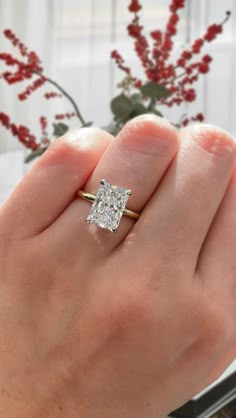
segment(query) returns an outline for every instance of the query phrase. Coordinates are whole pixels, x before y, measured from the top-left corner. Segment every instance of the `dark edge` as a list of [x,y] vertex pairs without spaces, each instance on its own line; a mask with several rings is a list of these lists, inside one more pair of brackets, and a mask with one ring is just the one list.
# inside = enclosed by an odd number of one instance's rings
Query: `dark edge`
[[229,377],[222,381],[207,392],[197,399],[193,399],[188,402],[181,407],[177,409],[170,414],[170,417],[177,418],[197,418],[201,415],[206,411],[212,409],[214,404],[225,404],[225,399],[231,394],[230,401],[232,401],[232,392],[235,399],[236,399],[236,372],[235,372],[229,376]]

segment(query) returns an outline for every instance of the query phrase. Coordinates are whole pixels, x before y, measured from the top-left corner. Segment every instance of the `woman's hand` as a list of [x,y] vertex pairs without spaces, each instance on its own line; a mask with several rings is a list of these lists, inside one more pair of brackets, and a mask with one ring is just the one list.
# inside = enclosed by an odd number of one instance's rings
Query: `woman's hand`
[[[236,355],[236,174],[235,164],[236,147],[230,136],[218,128],[206,126],[195,126],[178,133],[167,121],[151,116],[136,118],[128,124],[115,139],[101,130],[89,128],[70,133],[55,142],[33,167],[0,210],[0,418],[161,418],[185,402],[219,376]],[[123,217],[116,234],[85,222],[91,203],[75,197],[79,188],[95,194],[101,178],[133,191],[126,206],[142,214],[136,223],[131,218]]]

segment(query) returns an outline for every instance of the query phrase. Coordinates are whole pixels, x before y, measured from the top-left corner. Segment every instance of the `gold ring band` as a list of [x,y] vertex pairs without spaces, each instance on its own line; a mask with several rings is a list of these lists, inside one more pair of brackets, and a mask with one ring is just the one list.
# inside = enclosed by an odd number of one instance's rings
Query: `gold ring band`
[[[93,202],[95,200],[96,196],[87,192],[82,191],[84,190],[80,190],[77,192],[78,196],[82,197],[82,198],[91,202]],[[138,219],[140,215],[138,213],[126,208],[124,208],[122,212],[123,215],[130,217],[134,219]]]

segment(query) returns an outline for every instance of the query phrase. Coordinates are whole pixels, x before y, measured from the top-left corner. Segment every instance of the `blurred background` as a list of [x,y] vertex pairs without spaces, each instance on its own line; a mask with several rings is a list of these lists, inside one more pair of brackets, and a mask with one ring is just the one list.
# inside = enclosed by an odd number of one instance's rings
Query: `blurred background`
[[[55,79],[69,91],[76,100],[86,120],[90,120],[102,127],[111,121],[109,102],[116,92],[116,83],[123,75],[110,60],[110,51],[115,48],[119,50],[136,74],[140,74],[141,67],[133,50],[133,42],[127,35],[126,27],[132,18],[127,8],[129,0],[0,0],[0,29],[11,28],[31,50],[36,50],[42,59],[48,75]],[[209,74],[201,78],[198,84],[198,99],[188,106],[190,115],[203,112],[208,122],[217,124],[236,135],[236,28],[235,24],[236,14],[236,2],[232,0],[187,0],[187,7],[179,12],[181,17],[178,34],[175,38],[175,51],[204,34],[206,27],[211,23],[220,22],[224,19],[226,10],[232,10],[232,15],[223,32],[215,41],[206,45],[204,52],[213,54],[214,59]],[[15,122],[21,122],[31,127],[36,134],[38,129],[38,115],[48,114],[57,107],[58,112],[65,110],[60,100],[55,100],[48,103],[43,99],[39,89],[28,101],[19,103],[16,98],[17,86],[8,86],[0,81],[0,110],[9,114]],[[145,0],[140,14],[147,33],[158,28],[164,28],[169,13],[168,8],[169,0]],[[0,127],[0,152],[12,151],[21,148],[17,141],[13,139],[7,131]],[[10,43],[0,33],[0,51],[11,51]],[[185,110],[177,107],[169,114],[174,123]]]

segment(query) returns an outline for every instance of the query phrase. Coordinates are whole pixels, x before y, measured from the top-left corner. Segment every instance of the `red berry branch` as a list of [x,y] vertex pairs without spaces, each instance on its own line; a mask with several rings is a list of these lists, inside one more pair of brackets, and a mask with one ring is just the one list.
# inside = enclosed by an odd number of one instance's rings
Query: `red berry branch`
[[[171,107],[175,105],[178,106],[184,102],[193,102],[197,96],[197,92],[194,84],[198,81],[200,76],[207,74],[210,70],[210,65],[213,59],[210,55],[204,54],[199,57],[204,45],[215,40],[218,35],[222,33],[224,24],[228,21],[231,13],[227,12],[224,20],[219,24],[213,24],[208,27],[204,35],[200,38],[195,40],[190,47],[183,50],[177,60],[173,60],[171,55],[174,45],[174,37],[178,31],[178,24],[180,20],[180,10],[184,8],[186,4],[186,0],[172,0],[169,7],[170,13],[166,26],[163,30],[155,29],[150,32],[150,39],[152,43],[150,47],[150,42],[144,34],[144,28],[141,23],[139,13],[142,8],[139,0],[131,0],[128,9],[133,16],[131,22],[127,28],[128,34],[134,41],[134,49],[144,71],[144,80],[138,78],[133,75],[131,70],[126,64],[124,59],[117,50],[112,51],[111,57],[115,62],[119,69],[125,72],[125,77],[118,85],[122,90],[121,94],[113,99],[112,104],[112,108],[114,115],[114,120],[118,129],[130,118],[139,114],[151,111],[161,116],[160,107],[166,106]],[[177,126],[185,126],[192,121],[204,121],[203,113],[199,113],[192,117],[182,117]],[[145,106],[145,102],[150,99],[149,104]]]
[[[7,69],[0,74],[0,78],[10,85],[27,81],[28,85],[18,94],[18,98],[21,102],[27,100],[35,91],[48,84],[56,88],[56,91],[48,91],[44,93],[44,99],[60,98],[64,97],[69,101],[75,111],[59,115],[55,115],[54,120],[55,122],[66,118],[77,117],[82,126],[88,126],[83,117],[75,101],[68,92],[55,81],[50,78],[45,74],[44,69],[38,56],[35,51],[30,51],[17,37],[12,30],[6,29],[3,33],[7,39],[11,42],[13,46],[17,48],[20,56],[20,60],[8,53],[0,53],[0,60],[6,65]],[[23,145],[40,155],[47,147],[50,142],[48,131],[48,120],[43,115],[39,119],[39,123],[41,130],[41,137],[39,142],[35,135],[31,133],[29,128],[23,125],[18,126],[12,122],[10,118],[7,114],[0,112],[0,123],[11,132],[13,136],[16,136]],[[68,129],[67,125],[60,123],[53,123],[54,131],[53,135],[56,137],[62,134]]]
[[[213,41],[222,33],[224,25],[228,20],[231,13],[227,12],[224,20],[220,23],[211,24],[201,38],[197,39],[189,46],[182,50],[177,60],[172,58],[172,54],[174,46],[174,38],[178,31],[178,26],[181,16],[181,10],[186,6],[186,0],[171,0],[169,7],[170,14],[164,29],[155,28],[147,35],[141,21],[140,14],[142,6],[139,0],[131,0],[128,7],[132,17],[127,27],[128,35],[134,41],[134,49],[143,70],[144,77],[142,79],[134,75],[122,56],[117,50],[111,51],[111,57],[115,62],[118,68],[124,73],[124,77],[118,85],[121,90],[120,94],[111,100],[111,109],[113,113],[113,123],[107,128],[115,135],[130,118],[149,112],[162,116],[161,110],[165,107],[178,106],[185,102],[192,102],[197,98],[196,82],[210,71],[210,66],[213,59],[209,54],[202,53],[204,46]],[[70,128],[65,122],[76,116],[83,126],[88,126],[92,123],[86,123],[75,101],[63,87],[46,75],[40,59],[35,51],[30,51],[16,36],[11,30],[7,29],[3,32],[5,36],[18,50],[19,58],[7,53],[0,53],[0,60],[6,65],[6,70],[0,74],[0,78],[10,85],[27,81],[27,86],[17,95],[20,101],[27,100],[36,90],[47,87],[48,83],[53,90],[44,91],[44,99],[66,98],[72,107],[73,111],[54,115],[53,126],[53,133],[49,133],[49,123],[45,116],[39,116],[39,124],[42,138],[38,139],[31,132],[29,128],[23,125],[16,125],[7,114],[0,112],[0,123],[7,129],[25,146],[33,152],[30,157],[40,155],[49,145],[52,137],[57,138]],[[191,117],[183,114],[176,126],[184,126],[193,121],[203,122],[204,118],[203,113],[199,113]]]

